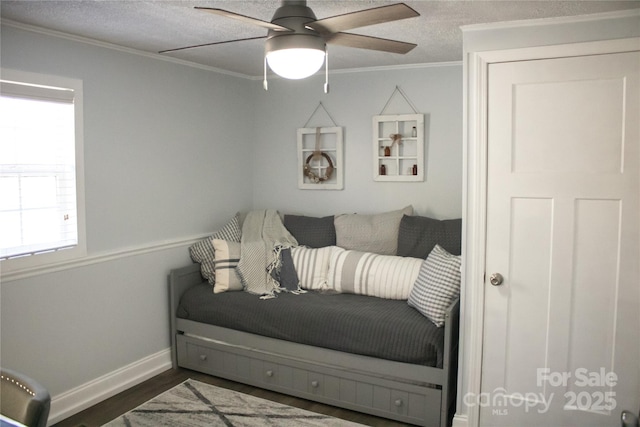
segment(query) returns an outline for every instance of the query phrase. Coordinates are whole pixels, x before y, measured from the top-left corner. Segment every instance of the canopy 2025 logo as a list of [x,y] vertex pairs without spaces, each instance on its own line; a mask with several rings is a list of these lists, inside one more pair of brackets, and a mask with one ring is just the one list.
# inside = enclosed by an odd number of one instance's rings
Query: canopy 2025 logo
[[[538,368],[536,374],[536,386],[540,388],[549,387],[566,389],[571,385],[574,390],[563,392],[564,403],[562,409],[567,410],[585,410],[597,412],[608,413],[616,408],[615,392],[610,390],[617,385],[618,377],[614,372],[608,372],[604,367],[597,371],[590,371],[585,368],[579,368],[572,371],[552,371],[548,368]],[[491,413],[496,416],[509,415],[508,407],[518,408],[523,407],[526,413],[533,410],[541,414],[547,413],[556,397],[556,392],[530,391],[524,393],[510,392],[503,388],[497,388],[491,392],[467,393],[463,398],[463,404],[470,406],[476,406],[491,408]]]

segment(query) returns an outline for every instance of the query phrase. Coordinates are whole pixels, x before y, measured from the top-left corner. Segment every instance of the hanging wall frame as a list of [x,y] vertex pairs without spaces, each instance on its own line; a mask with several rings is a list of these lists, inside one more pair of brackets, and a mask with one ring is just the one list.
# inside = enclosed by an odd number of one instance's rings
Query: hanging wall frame
[[[424,114],[417,113],[415,108],[398,86],[379,115],[373,117],[373,175],[374,181],[390,181],[401,182],[424,181]],[[415,114],[383,114],[393,97],[396,93],[400,93],[413,110]]]
[[[297,129],[298,184],[298,189],[321,190],[342,190],[344,178],[343,151],[343,128],[336,125],[332,118],[333,127],[306,127],[310,123],[311,117],[304,127]],[[316,113],[319,107],[324,107],[321,102],[312,115]]]

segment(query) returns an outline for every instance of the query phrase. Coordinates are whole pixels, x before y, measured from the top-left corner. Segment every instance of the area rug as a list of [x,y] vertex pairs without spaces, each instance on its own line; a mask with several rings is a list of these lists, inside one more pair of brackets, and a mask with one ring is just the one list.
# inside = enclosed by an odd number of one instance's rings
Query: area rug
[[172,426],[176,427],[225,426],[241,427],[248,426],[347,426],[354,427],[363,425],[332,417],[300,409],[189,379],[182,383],[146,402],[140,406],[105,425],[111,427],[131,426],[148,427]]

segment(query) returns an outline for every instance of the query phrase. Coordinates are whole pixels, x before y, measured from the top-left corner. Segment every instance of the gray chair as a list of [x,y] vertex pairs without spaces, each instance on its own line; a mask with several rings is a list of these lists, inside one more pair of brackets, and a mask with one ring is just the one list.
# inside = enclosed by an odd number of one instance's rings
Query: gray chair
[[48,392],[41,384],[25,375],[5,368],[0,368],[0,413],[7,417],[30,427],[46,427],[47,422],[50,409],[50,396]]

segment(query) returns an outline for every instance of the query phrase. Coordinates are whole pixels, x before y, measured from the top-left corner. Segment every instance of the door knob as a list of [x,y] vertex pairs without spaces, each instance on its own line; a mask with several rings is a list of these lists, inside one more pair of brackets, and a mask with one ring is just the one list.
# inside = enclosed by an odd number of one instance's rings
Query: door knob
[[504,280],[503,276],[499,273],[493,273],[490,277],[489,279],[490,283],[494,286],[499,286],[503,284]]
[[626,411],[622,411],[621,418],[621,422],[623,427],[636,427],[640,425],[640,423],[639,418],[629,411],[624,410]]

